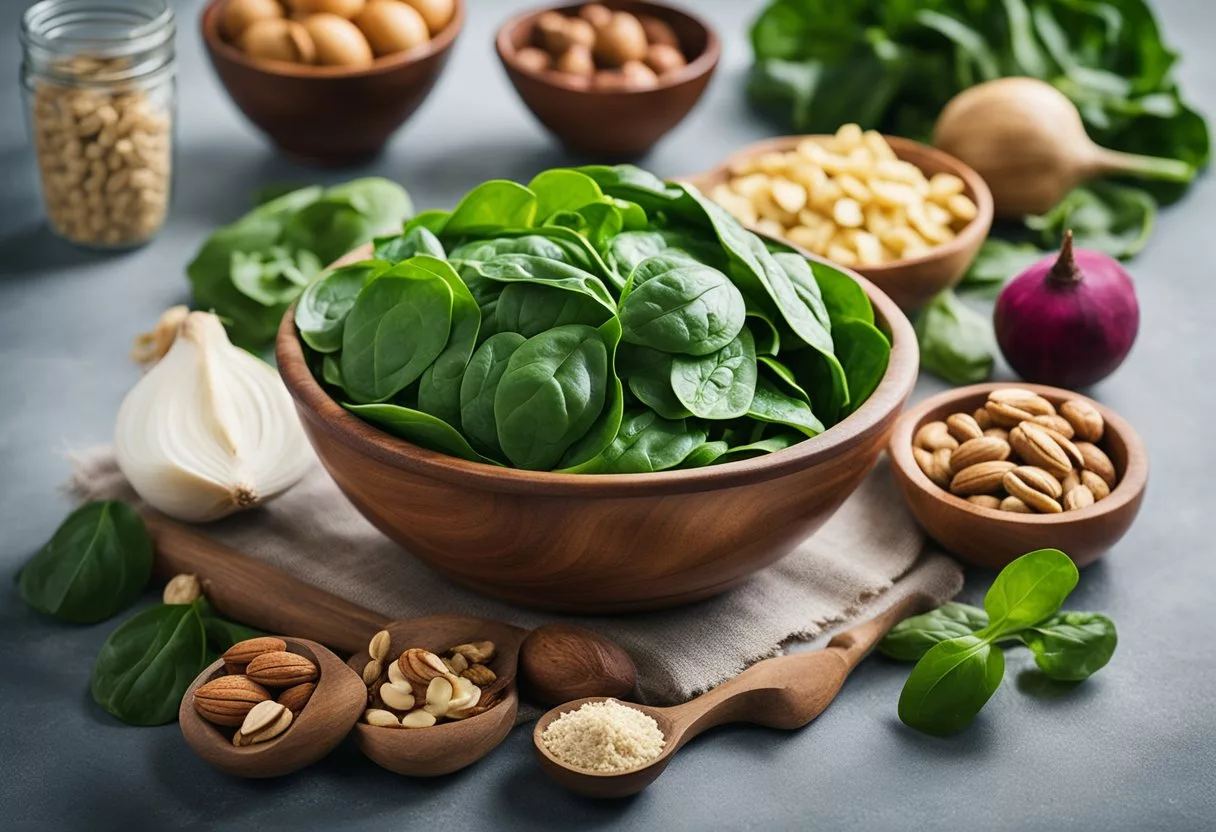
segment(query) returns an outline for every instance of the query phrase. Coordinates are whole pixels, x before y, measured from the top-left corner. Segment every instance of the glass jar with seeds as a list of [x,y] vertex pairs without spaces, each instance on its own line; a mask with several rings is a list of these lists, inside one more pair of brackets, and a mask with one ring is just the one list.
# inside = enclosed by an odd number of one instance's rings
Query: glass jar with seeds
[[47,215],[54,232],[75,243],[104,248],[123,248],[142,244],[154,236],[164,223],[171,194],[175,92],[174,15],[163,0],[43,0],[28,9],[21,20],[22,81]]

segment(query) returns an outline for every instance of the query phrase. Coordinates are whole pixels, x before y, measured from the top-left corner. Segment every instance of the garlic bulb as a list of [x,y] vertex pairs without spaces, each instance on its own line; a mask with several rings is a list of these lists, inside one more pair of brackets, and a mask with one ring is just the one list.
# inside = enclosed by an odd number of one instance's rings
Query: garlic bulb
[[139,496],[153,507],[174,518],[194,522],[213,520],[268,501],[298,482],[315,459],[287,391],[273,367],[231,344],[217,316],[193,311],[185,318],[169,352],[140,380],[124,399],[117,417],[114,444],[118,465]]

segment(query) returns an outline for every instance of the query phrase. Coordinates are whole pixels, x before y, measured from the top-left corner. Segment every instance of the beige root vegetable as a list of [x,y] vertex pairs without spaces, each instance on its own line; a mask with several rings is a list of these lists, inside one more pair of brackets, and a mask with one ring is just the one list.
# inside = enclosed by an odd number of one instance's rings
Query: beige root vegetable
[[333,14],[348,19],[354,19],[364,8],[366,0],[286,0],[295,17],[302,19],[314,14],[323,13]]
[[435,36],[450,23],[455,14],[455,0],[401,0],[419,12],[426,23],[431,37]]
[[371,0],[353,21],[366,38],[376,56],[382,56],[405,51],[426,43],[430,39],[427,26],[421,15],[414,8],[396,0]]
[[615,12],[610,20],[596,31],[595,56],[604,66],[619,67],[630,61],[640,61],[645,58],[648,46],[646,33],[638,19],[633,15],[626,12]]
[[1077,109],[1066,96],[1050,84],[1033,78],[1005,78],[981,84],[963,91],[948,103],[937,120],[933,144],[974,168],[990,186],[997,216],[1010,217],[1045,213],[1057,205],[1072,188],[1091,178],[1112,173],[1175,181],[1189,181],[1195,171],[1182,161],[1136,155],[1104,149],[1090,140]]
[[276,0],[226,0],[221,13],[220,24],[221,31],[229,42],[236,43],[247,28],[256,21],[261,19],[282,18],[284,14],[283,9]]
[[322,65],[351,67],[369,64],[374,60],[372,50],[367,40],[358,28],[350,21],[333,14],[323,13],[310,16],[303,23],[316,48],[316,62]]
[[246,29],[240,41],[241,49],[251,57],[266,60],[275,60],[296,63],[312,63],[316,54],[312,39],[305,27],[296,21],[274,18],[269,18],[256,21]]

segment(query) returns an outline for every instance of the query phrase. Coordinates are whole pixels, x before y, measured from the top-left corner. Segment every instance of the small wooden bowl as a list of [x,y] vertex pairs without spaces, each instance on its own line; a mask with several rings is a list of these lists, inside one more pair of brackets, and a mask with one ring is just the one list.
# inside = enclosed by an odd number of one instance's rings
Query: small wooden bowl
[[[1032,384],[985,383],[952,390],[927,399],[904,414],[897,423],[888,447],[896,480],[911,511],[927,533],[951,553],[972,564],[997,570],[1027,552],[1042,548],[1060,548],[1082,567],[1092,563],[1118,542],[1132,524],[1140,508],[1148,475],[1148,458],[1142,440],[1125,420],[1099,403],[1071,391]],[[1117,485],[1105,499],[1079,510],[1055,514],[1020,514],[979,507],[938,487],[921,471],[912,454],[912,439],[921,425],[960,412],[970,413],[983,404],[991,390],[1012,386],[1033,391],[1057,405],[1068,399],[1079,399],[1095,406],[1107,423],[1101,445],[1113,462],[1118,476]]]
[[583,4],[544,7],[515,16],[500,28],[496,37],[497,52],[515,89],[539,121],[560,141],[573,151],[617,161],[642,155],[686,116],[703,94],[718,63],[721,50],[719,39],[707,24],[687,12],[663,4],[633,0],[608,0],[603,4],[615,10],[651,15],[673,27],[689,65],[651,90],[613,91],[582,88],[557,72],[536,73],[521,66],[516,52],[530,44],[535,21],[544,13],[555,10],[573,16]]
[[425,100],[446,63],[464,21],[464,0],[455,1],[455,14],[449,24],[426,44],[405,52],[380,58],[369,66],[354,68],[316,66],[254,60],[221,37],[219,30],[220,11],[225,0],[211,0],[201,16],[201,29],[207,54],[226,91],[246,117],[285,153],[302,162],[324,165],[350,165],[374,156]]
[[[917,311],[941,292],[956,285],[966,273],[991,229],[994,207],[990,190],[982,178],[972,169],[956,158],[932,147],[905,138],[886,136],[886,140],[899,158],[915,165],[928,176],[941,172],[954,174],[965,182],[965,194],[975,202],[979,213],[953,240],[932,250],[924,256],[900,260],[875,266],[858,266],[853,269],[875,283],[906,312]],[[798,135],[773,138],[748,145],[709,171],[682,179],[691,183],[707,194],[714,186],[729,181],[731,168],[743,160],[769,152],[786,152],[794,149],[803,139],[828,137]]]
[[[767,456],[698,469],[615,475],[560,474],[486,465],[428,450],[380,431],[347,411],[320,386],[309,369],[294,324],[294,307],[285,313],[276,341],[277,364],[311,443],[339,488],[365,517],[391,539],[440,573],[479,592],[525,606],[583,613],[661,609],[717,595],[788,554],[828,520],[871,470],[916,380],[919,356],[914,330],[895,304],[870,282],[845,270],[859,282],[873,304],[877,324],[892,336],[889,366],[877,389],[861,407],[821,435]],[[360,260],[371,251],[366,246],[346,256]]]
[[[516,677],[519,646],[526,634],[525,630],[495,621],[458,616],[438,616],[390,623],[387,628],[391,635],[395,653],[410,647],[420,647],[441,654],[457,644],[483,640],[494,641],[498,652],[489,666],[499,678],[485,693],[502,690],[502,700],[485,712],[459,721],[445,722],[425,729],[411,729],[373,726],[359,720],[354,727],[355,742],[364,754],[382,767],[399,774],[421,777],[444,775],[464,768],[479,760],[499,745],[514,726],[519,704]],[[349,659],[349,667],[359,674],[371,658],[365,650]]]
[[267,742],[241,747],[233,746],[231,738],[232,729],[226,729],[204,720],[193,707],[194,692],[202,685],[224,674],[222,660],[214,661],[187,689],[179,708],[179,724],[186,741],[199,756],[216,768],[228,774],[248,778],[269,778],[293,773],[321,759],[339,744],[362,714],[366,701],[366,691],[361,678],[328,649],[313,641],[284,637],[289,651],[310,659],[318,666],[319,674],[312,697],[283,734]]

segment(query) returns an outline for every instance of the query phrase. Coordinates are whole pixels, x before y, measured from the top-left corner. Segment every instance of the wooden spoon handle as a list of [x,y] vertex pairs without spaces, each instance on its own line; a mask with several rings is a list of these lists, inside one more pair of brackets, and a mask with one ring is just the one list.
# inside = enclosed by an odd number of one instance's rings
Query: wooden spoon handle
[[790,654],[761,661],[740,674],[690,702],[668,709],[681,744],[711,727],[732,722],[748,722],[789,730],[801,727],[819,716],[832,702],[849,674],[890,629],[906,617],[927,608],[930,599],[918,593],[902,599],[873,619],[835,636],[823,650]]
[[238,622],[273,633],[313,640],[345,653],[355,653],[366,648],[369,638],[388,623],[388,619],[309,585],[263,562],[240,553],[156,512],[145,510],[143,516],[153,540],[156,553],[155,564],[158,574],[167,577],[182,573],[196,574],[202,582],[207,599],[219,613]]

